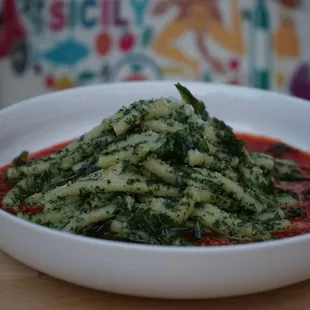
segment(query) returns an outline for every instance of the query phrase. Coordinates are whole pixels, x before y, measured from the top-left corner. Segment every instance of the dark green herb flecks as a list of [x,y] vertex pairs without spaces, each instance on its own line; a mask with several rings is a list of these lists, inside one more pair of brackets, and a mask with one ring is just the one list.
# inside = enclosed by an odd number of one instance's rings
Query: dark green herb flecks
[[286,213],[285,211],[287,217],[290,218],[295,219],[302,218],[306,216],[306,212],[304,211],[300,208],[291,208],[293,209],[286,210]]
[[287,145],[282,143],[279,143],[274,145],[267,150],[267,152],[272,154],[273,156],[278,157],[282,157],[290,153],[295,151],[295,149]]
[[288,195],[292,197],[298,201],[299,200],[299,196],[298,193],[294,192],[295,191],[285,189],[277,188],[277,193],[279,194],[283,194]]
[[187,88],[186,88],[179,83],[175,85],[179,92],[184,102],[185,103],[190,105],[193,107],[195,112],[202,117],[203,120],[208,120],[209,116],[208,112],[206,110],[204,102],[199,100],[195,97],[192,94]]
[[17,157],[13,159],[12,164],[17,167],[20,166],[26,165],[28,160],[29,152],[27,151],[22,151]]
[[301,194],[303,197],[303,198],[308,200],[309,198],[310,200],[310,189],[308,189],[303,191],[302,190]]

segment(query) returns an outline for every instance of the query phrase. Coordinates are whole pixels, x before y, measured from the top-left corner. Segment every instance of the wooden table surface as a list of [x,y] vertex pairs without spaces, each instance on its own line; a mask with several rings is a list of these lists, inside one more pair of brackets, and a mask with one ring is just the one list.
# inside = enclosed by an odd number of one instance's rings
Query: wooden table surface
[[173,301],[136,298],[114,295],[83,288],[57,280],[42,274],[23,265],[7,255],[0,251],[0,310],[95,310],[99,309],[120,310],[124,309],[145,310],[161,309],[166,310],[208,309],[213,310],[272,310],[310,310],[310,281],[290,287],[279,290],[258,295],[234,298],[214,300],[184,301]]

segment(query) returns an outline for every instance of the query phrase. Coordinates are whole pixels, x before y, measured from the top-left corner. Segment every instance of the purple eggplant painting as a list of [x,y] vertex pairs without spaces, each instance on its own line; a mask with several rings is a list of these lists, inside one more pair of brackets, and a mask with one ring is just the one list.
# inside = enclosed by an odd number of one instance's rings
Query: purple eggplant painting
[[292,95],[303,99],[310,100],[310,64],[308,63],[302,63],[297,69],[293,75],[290,84],[289,88]]

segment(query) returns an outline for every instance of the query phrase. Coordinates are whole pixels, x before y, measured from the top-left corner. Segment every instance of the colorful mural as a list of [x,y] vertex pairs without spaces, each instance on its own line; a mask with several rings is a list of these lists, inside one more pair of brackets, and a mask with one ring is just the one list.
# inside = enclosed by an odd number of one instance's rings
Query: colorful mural
[[[308,98],[309,81],[310,43],[307,28],[310,29],[310,12],[304,0],[208,0],[204,0],[0,0],[0,80],[6,79],[12,87],[6,87],[0,94],[0,105],[6,105],[21,99],[41,93],[96,83],[108,83],[118,81],[136,81],[160,79],[197,80],[243,85],[292,94],[304,98]],[[13,91],[18,86],[19,93]]]
[[160,17],[168,10],[176,7],[178,11],[177,17],[172,20],[159,34],[155,40],[153,46],[154,52],[175,62],[183,68],[188,66],[192,72],[194,80],[201,80],[200,64],[199,60],[188,56],[185,49],[177,46],[177,40],[188,33],[190,33],[195,36],[195,46],[192,48],[198,48],[203,60],[210,64],[212,70],[218,73],[224,73],[226,69],[224,63],[214,55],[212,55],[207,47],[206,40],[209,36],[223,47],[238,56],[244,56],[245,52],[245,44],[242,31],[242,22],[240,13],[238,0],[231,0],[233,5],[231,14],[232,26],[230,29],[225,26],[222,18],[218,0],[209,0],[207,6],[204,0],[188,0],[184,1],[174,0],[162,0],[157,2],[152,12],[156,16]]

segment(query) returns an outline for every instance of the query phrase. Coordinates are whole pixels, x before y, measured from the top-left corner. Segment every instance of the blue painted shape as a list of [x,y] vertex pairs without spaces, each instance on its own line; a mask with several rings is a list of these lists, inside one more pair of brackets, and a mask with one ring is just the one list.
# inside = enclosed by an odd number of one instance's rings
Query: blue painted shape
[[90,18],[87,13],[88,13],[88,9],[95,8],[96,10],[97,5],[98,5],[96,0],[85,0],[81,6],[81,20],[86,29],[90,29],[94,27],[97,23],[98,21],[96,17]]
[[201,79],[202,81],[207,82],[212,82],[212,77],[211,75],[207,70],[203,75]]
[[57,66],[64,66],[73,67],[77,65],[81,61],[89,55],[89,48],[85,45],[71,38],[61,42],[51,49],[45,53],[43,57]]
[[145,29],[142,34],[141,39],[141,44],[143,48],[146,48],[150,46],[148,45],[150,45],[152,41],[154,36],[154,32],[152,27],[149,27]]
[[136,15],[136,23],[138,26],[142,26],[144,22],[144,18],[145,12],[147,8],[149,5],[149,0],[131,0],[130,2],[133,9]]

